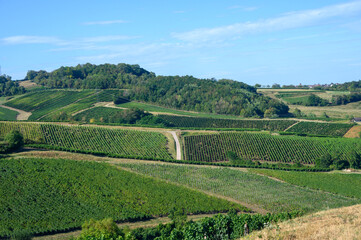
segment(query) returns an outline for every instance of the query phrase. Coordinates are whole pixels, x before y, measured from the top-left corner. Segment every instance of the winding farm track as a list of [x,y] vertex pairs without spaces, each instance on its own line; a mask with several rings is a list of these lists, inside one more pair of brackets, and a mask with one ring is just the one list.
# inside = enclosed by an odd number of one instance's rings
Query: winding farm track
[[18,109],[3,105],[0,105],[0,107],[1,107],[11,110],[15,111],[19,113],[16,118],[16,120],[28,120],[28,119],[31,115],[33,113],[29,112],[28,112]]
[[171,133],[173,137],[176,144],[176,159],[178,160],[182,160],[181,157],[181,148],[180,143],[175,131],[169,131],[169,133]]

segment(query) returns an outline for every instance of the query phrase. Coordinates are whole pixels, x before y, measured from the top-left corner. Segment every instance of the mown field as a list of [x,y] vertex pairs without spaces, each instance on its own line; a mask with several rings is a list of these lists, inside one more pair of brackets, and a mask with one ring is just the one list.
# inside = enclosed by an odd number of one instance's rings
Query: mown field
[[168,215],[172,208],[184,209],[189,213],[198,213],[221,212],[234,208],[243,211],[247,209],[237,204],[213,197],[204,194],[190,189],[115,168],[106,164],[90,162],[59,159],[35,159],[24,158],[20,159],[0,159],[0,178],[1,182],[0,195],[0,237],[8,236],[19,231],[27,230],[33,234],[58,232],[80,227],[83,222],[91,218],[98,219],[110,217],[118,221],[124,221],[137,220],[151,217]]
[[292,184],[319,190],[330,192],[344,196],[348,197],[352,197],[361,199],[361,189],[359,183],[361,183],[361,174],[353,173],[355,174],[341,173],[308,173],[289,171],[274,170],[258,169],[251,169],[250,172],[261,174],[279,179]]
[[5,135],[13,129],[18,130],[23,134],[26,142],[32,144],[31,146],[35,147],[55,149],[77,152],[90,153],[111,156],[131,158],[156,159],[173,159],[167,149],[167,138],[162,133],[154,132],[132,130],[82,126],[69,126],[52,124],[30,123],[0,122],[0,138],[4,138]]
[[[305,212],[313,212],[325,209],[351,205],[361,201],[358,199],[352,199],[323,192],[295,186],[290,184],[277,181],[251,173],[229,168],[221,167],[209,167],[165,164],[135,163],[121,163],[120,166],[145,175],[167,180],[171,182],[177,183],[197,189],[231,198],[252,206],[275,213],[284,211],[301,210]],[[347,182],[343,183],[346,187]]]
[[6,108],[0,107],[0,120],[16,120],[16,118],[18,114],[18,112],[11,110]]
[[276,162],[299,162],[307,164],[313,164],[315,160],[328,153],[332,155],[339,154],[342,160],[348,160],[348,153],[352,150],[356,150],[360,155],[361,151],[361,142],[357,139],[329,138],[306,137],[292,136],[274,136],[269,134],[238,132],[230,132],[225,133],[189,136],[184,136],[184,152],[185,160],[210,162],[227,161],[227,152],[231,151],[237,154],[241,159],[250,160],[260,160]]

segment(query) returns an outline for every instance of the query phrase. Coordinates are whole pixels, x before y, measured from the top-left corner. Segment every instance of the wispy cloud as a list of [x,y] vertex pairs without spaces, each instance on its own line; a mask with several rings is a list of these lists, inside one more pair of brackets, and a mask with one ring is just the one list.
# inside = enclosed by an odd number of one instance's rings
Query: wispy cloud
[[257,10],[258,8],[259,7],[251,6],[244,6],[238,5],[234,5],[227,8],[230,9],[240,9],[240,10],[248,12]]
[[110,20],[108,21],[97,21],[83,22],[83,25],[103,25],[116,24],[127,23],[127,21],[121,20]]
[[3,38],[1,40],[3,43],[8,44],[61,44],[63,41],[56,37],[48,36],[28,36],[22,35],[24,36],[14,36]]
[[177,39],[184,41],[195,42],[216,41],[234,37],[238,37],[243,35],[250,34],[283,30],[307,26],[319,23],[324,20],[331,19],[329,18],[344,16],[356,13],[361,11],[361,1],[354,1],[348,3],[328,6],[322,8],[303,11],[290,12],[278,17],[251,22],[247,22],[237,23],[220,27],[199,29],[181,33],[173,33],[172,36]]

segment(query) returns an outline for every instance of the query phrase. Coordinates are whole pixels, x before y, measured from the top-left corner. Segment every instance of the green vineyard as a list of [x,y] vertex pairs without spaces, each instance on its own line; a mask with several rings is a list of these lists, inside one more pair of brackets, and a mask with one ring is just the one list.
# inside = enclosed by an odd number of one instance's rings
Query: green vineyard
[[163,134],[156,132],[152,132],[131,130],[103,128],[99,127],[75,126],[68,126],[52,124],[0,122],[0,138],[4,138],[5,135],[13,129],[18,130],[23,133],[26,142],[35,144],[40,147],[51,147],[55,149],[59,149],[69,151],[89,153],[93,153],[111,156],[135,158],[158,159],[172,159],[167,149],[167,139]]
[[104,164],[86,161],[78,161],[59,159],[34,159],[24,158],[22,159],[6,159],[0,160],[0,177],[1,181],[0,196],[0,238],[25,230],[33,234],[50,233],[73,230],[81,227],[82,223],[90,218],[99,219],[111,217],[117,221],[134,221],[151,217],[168,215],[173,208],[186,209],[187,213],[198,213],[223,212],[233,208],[244,211],[248,209],[237,204],[206,195],[200,192],[126,171]]
[[275,131],[283,131],[287,128],[298,121],[290,120],[244,120],[222,119],[210,118],[190,117],[186,117],[170,115],[158,115],[163,119],[171,123],[176,127],[185,128],[231,128],[254,129]]
[[221,161],[227,161],[227,152],[232,151],[238,155],[241,159],[250,160],[260,160],[285,163],[298,161],[307,164],[312,164],[315,160],[328,153],[332,155],[338,154],[342,160],[348,160],[348,153],[352,150],[356,150],[360,155],[361,151],[361,141],[357,139],[327,138],[288,136],[274,136],[269,134],[255,133],[233,133],[225,133],[204,135],[184,136],[184,152],[185,160],[194,161],[214,162]]
[[74,102],[78,100],[86,97],[94,93],[94,91],[87,90],[81,91],[61,91],[51,90],[47,91],[36,92],[30,93],[15,99],[8,102],[5,105],[33,113],[28,120],[36,120],[56,110]]
[[338,123],[332,123],[310,122],[299,122],[287,130],[289,132],[294,132],[308,134],[316,135],[333,136],[341,136],[345,135],[348,130],[354,126],[352,124]]

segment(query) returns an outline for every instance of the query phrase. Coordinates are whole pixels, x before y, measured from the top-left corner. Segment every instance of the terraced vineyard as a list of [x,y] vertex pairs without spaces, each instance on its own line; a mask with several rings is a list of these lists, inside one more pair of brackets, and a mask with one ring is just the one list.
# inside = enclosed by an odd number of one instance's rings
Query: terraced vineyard
[[73,91],[51,90],[46,91],[33,92],[5,103],[5,105],[33,113],[28,120],[36,120],[44,116],[49,113],[74,102],[85,97],[89,96],[95,92],[93,90]]
[[354,126],[353,124],[335,123],[331,123],[309,122],[300,122],[286,130],[289,132],[295,132],[309,134],[317,135],[334,136],[342,136],[346,134],[348,130],[352,128]]
[[226,119],[206,118],[190,117],[186,117],[170,115],[158,115],[163,119],[171,123],[176,127],[185,128],[231,128],[254,129],[265,130],[278,131],[282,131],[284,130],[298,121],[290,120],[240,120]]
[[2,138],[12,129],[16,129],[23,133],[24,137],[27,142],[34,142],[39,144],[34,147],[47,147],[69,151],[89,153],[93,153],[111,156],[134,158],[157,159],[173,159],[167,150],[167,139],[163,134],[156,132],[116,129],[111,129],[98,127],[76,126],[67,126],[51,124],[22,123],[0,122],[0,138]]
[[226,133],[190,136],[184,136],[184,152],[185,160],[210,162],[223,161],[227,161],[227,151],[234,151],[241,159],[262,160],[276,162],[292,162],[299,161],[308,164],[312,164],[317,159],[327,153],[333,154],[340,153],[342,160],[348,160],[348,153],[352,150],[356,150],[360,155],[361,151],[361,141],[357,139],[327,138],[288,136],[274,136],[269,134],[255,133],[234,133]]
[[187,213],[196,213],[223,212],[233,208],[243,211],[247,209],[237,204],[206,195],[200,192],[147,177],[115,168],[105,164],[90,162],[59,159],[23,159],[12,159],[0,160],[0,177],[1,181],[0,196],[0,238],[14,233],[28,231],[34,234],[45,233],[53,233],[59,231],[65,231],[75,228],[79,228],[85,220],[106,218],[111,217],[115,220],[120,221],[138,220],[151,217],[168,215],[172,208],[186,209]]

